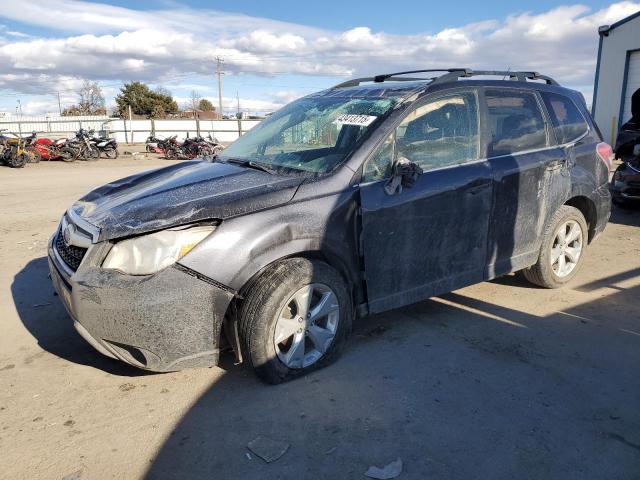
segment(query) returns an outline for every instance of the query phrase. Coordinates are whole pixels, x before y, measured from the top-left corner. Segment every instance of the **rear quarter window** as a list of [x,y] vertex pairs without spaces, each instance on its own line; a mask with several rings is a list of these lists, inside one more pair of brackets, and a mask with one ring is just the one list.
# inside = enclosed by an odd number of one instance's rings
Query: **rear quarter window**
[[549,92],[540,92],[550,117],[558,143],[563,144],[571,142],[585,134],[588,130],[588,125],[573,100],[563,95]]
[[514,154],[520,152],[548,147],[544,118],[535,94],[530,92],[509,90],[487,90],[485,95],[488,117],[488,126],[489,138],[488,153],[489,157]]

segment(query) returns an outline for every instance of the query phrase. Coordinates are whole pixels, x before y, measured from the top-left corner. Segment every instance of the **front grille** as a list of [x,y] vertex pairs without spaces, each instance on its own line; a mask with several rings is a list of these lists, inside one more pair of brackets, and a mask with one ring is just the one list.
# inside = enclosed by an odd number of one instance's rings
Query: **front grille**
[[64,262],[71,270],[76,271],[87,251],[86,248],[79,247],[72,245],[66,245],[64,241],[60,230],[56,233],[55,244],[55,249]]
[[630,196],[636,197],[640,197],[640,188],[626,188],[628,189],[624,190],[624,193]]

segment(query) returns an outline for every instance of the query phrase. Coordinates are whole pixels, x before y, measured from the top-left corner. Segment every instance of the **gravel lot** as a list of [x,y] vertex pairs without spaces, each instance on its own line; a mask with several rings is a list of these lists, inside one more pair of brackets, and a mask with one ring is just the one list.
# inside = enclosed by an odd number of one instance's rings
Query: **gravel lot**
[[[213,479],[361,478],[370,465],[382,466],[400,457],[405,465],[400,479],[414,479],[639,479],[640,469],[640,210],[615,210],[607,230],[590,249],[583,269],[571,287],[553,291],[533,288],[514,275],[473,286],[399,310],[358,321],[347,352],[334,366],[294,382],[276,387],[261,384],[246,368],[235,366],[230,355],[223,356],[222,367],[165,374],[147,374],[101,356],[78,336],[47,279],[46,244],[65,208],[90,188],[144,169],[169,164],[167,160],[127,157],[112,161],[37,164],[18,170],[0,168],[0,479],[204,478]],[[260,434],[291,444],[283,457],[270,465],[248,452],[246,445]]]

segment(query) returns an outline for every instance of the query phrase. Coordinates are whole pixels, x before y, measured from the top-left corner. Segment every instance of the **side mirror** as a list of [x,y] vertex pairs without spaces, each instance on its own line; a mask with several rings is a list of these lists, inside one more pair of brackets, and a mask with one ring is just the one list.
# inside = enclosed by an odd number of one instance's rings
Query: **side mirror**
[[640,157],[640,143],[634,146],[633,153],[634,156]]
[[392,167],[392,175],[385,185],[385,192],[389,195],[393,195],[402,192],[403,187],[409,188],[414,185],[419,175],[423,173],[423,170],[415,163],[404,157],[399,157],[394,163]]

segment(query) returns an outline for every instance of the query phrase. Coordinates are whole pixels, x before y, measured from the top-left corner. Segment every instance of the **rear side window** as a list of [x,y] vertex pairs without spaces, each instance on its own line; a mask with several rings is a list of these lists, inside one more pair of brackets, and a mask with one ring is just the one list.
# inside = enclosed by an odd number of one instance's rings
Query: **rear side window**
[[544,92],[541,94],[552,122],[558,143],[563,144],[573,141],[580,137],[588,131],[588,126],[584,118],[572,100],[566,96],[554,93]]
[[488,117],[489,144],[488,155],[493,156],[508,155],[524,151],[538,149],[548,146],[543,115],[539,107],[535,94],[528,92],[523,92],[508,90],[487,90],[485,96],[487,105]]

